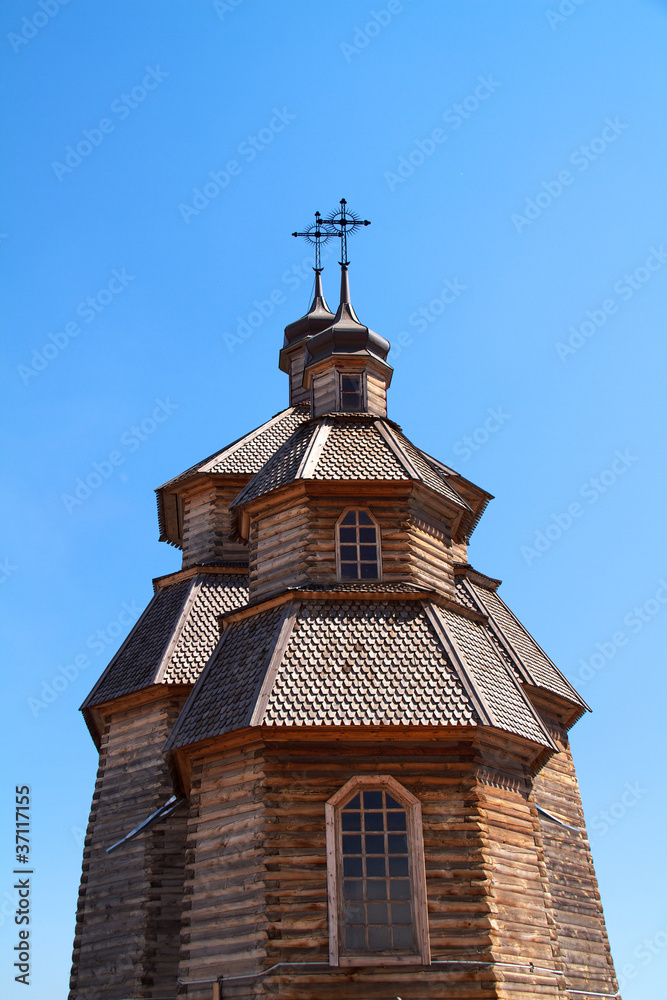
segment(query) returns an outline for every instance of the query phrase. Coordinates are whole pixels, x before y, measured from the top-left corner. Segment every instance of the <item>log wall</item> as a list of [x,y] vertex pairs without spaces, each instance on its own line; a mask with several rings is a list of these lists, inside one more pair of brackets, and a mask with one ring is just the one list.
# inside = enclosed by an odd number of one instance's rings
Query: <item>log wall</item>
[[574,989],[614,994],[618,988],[616,981],[592,856],[586,830],[577,779],[567,736],[564,731],[552,730],[551,735],[561,750],[546,765],[535,780],[535,801],[555,816],[578,828],[581,832],[572,831],[539,813],[538,818],[544,849],[549,884],[562,955],[568,975],[568,984]]
[[248,559],[248,548],[241,543],[231,541],[229,536],[232,529],[232,515],[228,507],[249,477],[235,481],[220,484],[209,481],[199,485],[184,497],[183,534],[183,568],[198,565],[214,564],[226,561],[243,562]]
[[[275,741],[266,726],[264,745],[237,748],[195,764],[189,839],[189,868],[181,979],[193,980],[223,976],[223,997],[241,1000],[265,996],[285,1000],[386,1000],[397,995],[425,1000],[476,1000],[561,997],[557,941],[546,914],[545,875],[533,811],[528,799],[529,780],[515,761],[503,774],[491,776],[469,741],[415,743],[338,741],[333,743]],[[422,807],[432,966],[333,967],[328,966],[328,920],[324,805],[350,777],[366,774],[390,774],[421,801]],[[498,961],[527,965],[531,961],[554,972],[532,972],[493,965]],[[191,984],[188,1000],[211,1000],[211,986]],[[279,963],[316,963],[283,967],[264,977],[239,979]]]
[[78,906],[69,1000],[122,1000],[127,997],[146,998],[176,996],[177,959],[180,933],[187,809],[184,808],[108,856],[105,849],[118,841],[167,801],[173,793],[172,779],[161,750],[186,697],[184,692],[117,712],[107,719],[101,745],[99,768],[87,831]]
[[303,387],[303,372],[306,353],[305,345],[300,349],[294,351],[290,358],[290,372],[289,377],[290,399],[290,405],[295,405],[305,402],[310,402],[311,396],[311,392]]
[[[338,394],[338,379],[340,374],[348,371],[352,374],[357,374],[362,369],[354,365],[338,368],[330,368],[312,377],[312,404],[313,416],[317,417],[340,410]],[[365,412],[382,417],[387,416],[386,387],[386,380],[371,369],[365,369],[366,377],[366,405]]]
[[453,551],[449,526],[435,510],[425,507],[421,500],[393,495],[368,497],[360,504],[358,493],[310,498],[301,493],[293,496],[285,495],[252,512],[249,541],[251,600],[270,596],[288,587],[305,585],[309,582],[334,587],[337,579],[336,554],[336,523],[346,507],[365,507],[370,511],[380,527],[382,579],[387,583],[411,582],[450,597],[454,597]]

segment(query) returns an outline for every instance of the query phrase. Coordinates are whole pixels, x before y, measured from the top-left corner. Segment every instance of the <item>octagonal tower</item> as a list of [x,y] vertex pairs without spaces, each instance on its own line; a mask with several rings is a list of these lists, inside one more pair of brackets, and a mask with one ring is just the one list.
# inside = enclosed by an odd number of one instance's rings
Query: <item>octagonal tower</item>
[[360,322],[351,304],[347,268],[343,263],[339,307],[334,317],[324,301],[319,270],[310,312],[287,328],[279,365],[290,377],[290,407],[157,490],[161,539],[183,549],[182,570],[157,580],[152,602],[83,704],[84,713],[101,756],[85,850],[70,1000],[183,997],[194,999],[276,997],[286,1000],[384,1000],[388,997],[471,1000],[616,995],[617,988],[568,740],[568,729],[588,710],[586,704],[500,598],[498,581],[470,566],[467,543],[491,496],[411,442],[387,414],[389,343]]

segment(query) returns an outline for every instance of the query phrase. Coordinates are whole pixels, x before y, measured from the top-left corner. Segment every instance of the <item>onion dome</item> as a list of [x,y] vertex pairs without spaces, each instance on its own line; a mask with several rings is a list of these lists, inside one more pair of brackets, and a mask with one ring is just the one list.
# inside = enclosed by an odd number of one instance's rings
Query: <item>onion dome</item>
[[289,359],[286,355],[287,350],[315,335],[330,325],[335,318],[324,297],[322,288],[321,269],[315,269],[315,287],[313,300],[309,310],[305,315],[285,327],[283,347],[280,354],[279,368],[284,371],[289,372]]
[[341,266],[341,297],[337,313],[332,322],[309,340],[307,346],[306,366],[312,365],[330,356],[353,355],[362,355],[374,357],[379,361],[385,362],[390,349],[389,342],[360,322],[350,301],[348,269],[346,265]]

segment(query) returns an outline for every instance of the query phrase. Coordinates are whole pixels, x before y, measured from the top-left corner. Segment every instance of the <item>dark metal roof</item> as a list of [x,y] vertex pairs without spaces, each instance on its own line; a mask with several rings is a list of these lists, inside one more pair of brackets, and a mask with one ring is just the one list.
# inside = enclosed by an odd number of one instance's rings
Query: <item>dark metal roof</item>
[[329,326],[335,318],[324,298],[320,270],[315,271],[315,287],[313,301],[307,313],[299,319],[286,326],[284,332],[284,339],[283,350],[312,336]]
[[341,267],[341,297],[339,307],[332,323],[309,340],[307,345],[306,366],[314,364],[330,356],[351,355],[355,356],[364,355],[375,358],[385,364],[390,348],[389,342],[360,322],[350,301],[348,269],[345,265]]

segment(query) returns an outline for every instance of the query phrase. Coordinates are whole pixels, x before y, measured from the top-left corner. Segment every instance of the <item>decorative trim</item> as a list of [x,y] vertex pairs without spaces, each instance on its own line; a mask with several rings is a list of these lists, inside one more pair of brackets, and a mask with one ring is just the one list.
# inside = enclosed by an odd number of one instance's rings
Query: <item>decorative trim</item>
[[190,586],[187,596],[184,602],[177,622],[174,628],[171,636],[163,653],[153,678],[153,683],[157,684],[162,683],[170,660],[180,639],[183,628],[186,621],[189,616],[201,588],[202,581],[195,578]]
[[500,771],[496,771],[486,766],[481,766],[475,769],[475,776],[480,783],[494,787],[520,793],[527,794],[525,779],[514,775],[509,775]]
[[248,575],[249,568],[247,563],[233,563],[229,565],[194,565],[172,573],[157,577],[152,580],[154,591],[167,587],[173,584],[190,578],[194,576],[207,574],[214,575]]
[[474,678],[469,672],[466,659],[453,638],[446,629],[445,624],[434,609],[433,604],[425,605],[426,614],[450,660],[453,668],[483,723],[496,728],[500,728],[488,703],[476,686]]
[[317,429],[310,441],[294,478],[296,480],[303,478],[312,478],[331,430],[331,421],[325,420]]
[[407,474],[412,479],[422,482],[422,477],[407,457],[391,430],[382,419],[378,419],[374,422],[376,428]]
[[264,714],[275,680],[278,669],[289,641],[300,605],[290,603],[285,610],[281,623],[278,637],[269,662],[258,691],[256,691],[251,703],[253,707],[247,725],[252,727],[261,725]]

